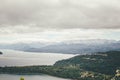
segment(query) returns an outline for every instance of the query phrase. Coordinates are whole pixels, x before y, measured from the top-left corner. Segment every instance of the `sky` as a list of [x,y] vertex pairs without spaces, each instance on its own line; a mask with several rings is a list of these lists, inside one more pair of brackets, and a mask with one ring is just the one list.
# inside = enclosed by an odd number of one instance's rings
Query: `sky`
[[120,1],[118,0],[0,0],[0,43],[6,43],[25,42],[31,42],[35,41],[46,42],[60,42],[69,40],[98,39],[99,39],[120,40],[120,13]]

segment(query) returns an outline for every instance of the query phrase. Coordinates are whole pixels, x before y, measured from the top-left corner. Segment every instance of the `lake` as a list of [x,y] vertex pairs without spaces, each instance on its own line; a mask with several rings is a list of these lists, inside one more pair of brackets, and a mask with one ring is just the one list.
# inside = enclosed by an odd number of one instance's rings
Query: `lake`
[[[67,54],[53,53],[42,53],[26,52],[21,51],[9,50],[0,50],[1,51],[3,52],[3,55],[0,55],[0,66],[23,66],[38,65],[53,65],[56,61],[64,59],[70,58],[76,55],[71,54]],[[24,77],[25,79],[26,80],[71,80],[69,79],[65,79],[51,76],[47,75],[18,75],[4,74],[0,74],[0,80],[20,80],[20,77]]]
[[16,75],[4,74],[0,74],[0,80],[20,80],[21,77],[24,77],[25,80],[71,80],[69,79],[65,79],[51,76],[47,75]]
[[71,54],[67,54],[53,53],[42,53],[28,52],[19,51],[11,50],[0,50],[1,51],[3,52],[3,55],[0,55],[0,66],[22,66],[37,65],[53,65],[56,61],[64,59],[70,58],[76,55]]

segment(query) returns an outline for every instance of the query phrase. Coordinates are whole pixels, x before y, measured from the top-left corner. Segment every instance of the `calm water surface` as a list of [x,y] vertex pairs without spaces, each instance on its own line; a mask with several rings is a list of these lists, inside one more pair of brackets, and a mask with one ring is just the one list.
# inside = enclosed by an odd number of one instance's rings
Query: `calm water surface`
[[18,51],[10,50],[0,50],[1,51],[3,52],[3,55],[0,55],[0,66],[19,66],[34,65],[53,65],[56,61],[68,58],[75,56],[76,55],[70,54],[66,54],[52,53],[41,53],[27,52]]
[[0,74],[0,80],[20,80],[20,77],[24,77],[25,80],[71,80],[69,79],[65,79],[51,76],[47,75],[16,75],[4,74]]

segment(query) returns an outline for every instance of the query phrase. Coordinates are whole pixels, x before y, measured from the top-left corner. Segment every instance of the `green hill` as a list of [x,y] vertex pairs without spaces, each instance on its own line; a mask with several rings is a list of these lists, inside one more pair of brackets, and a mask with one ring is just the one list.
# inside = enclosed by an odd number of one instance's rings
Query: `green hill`
[[108,52],[101,52],[91,55],[82,55],[78,56],[68,59],[59,61],[54,64],[56,66],[66,66],[73,65],[78,66],[82,69],[90,71],[98,72],[99,73],[111,75],[115,74],[115,70],[120,67],[120,51],[110,51]]

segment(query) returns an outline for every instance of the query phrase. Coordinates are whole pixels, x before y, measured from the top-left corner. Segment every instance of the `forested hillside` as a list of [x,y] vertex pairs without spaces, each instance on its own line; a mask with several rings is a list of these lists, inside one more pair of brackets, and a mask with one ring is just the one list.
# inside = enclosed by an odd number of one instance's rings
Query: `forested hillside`
[[87,70],[101,73],[106,74],[110,74],[110,75],[115,73],[115,71],[119,66],[120,68],[120,51],[110,51],[108,52],[99,52],[92,55],[82,55],[78,56],[68,59],[59,61],[54,64],[56,66],[65,66],[74,65],[78,66],[83,69]]

